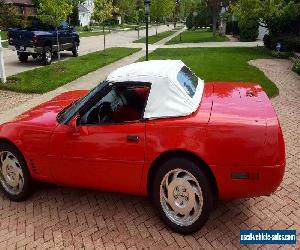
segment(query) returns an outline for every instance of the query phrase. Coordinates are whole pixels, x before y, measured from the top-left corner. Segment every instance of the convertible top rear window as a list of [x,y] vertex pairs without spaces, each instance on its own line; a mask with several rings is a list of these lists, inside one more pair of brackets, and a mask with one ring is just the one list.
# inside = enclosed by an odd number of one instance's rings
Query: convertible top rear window
[[177,79],[178,81],[190,97],[191,97],[192,99],[195,94],[198,84],[198,77],[191,72],[185,65],[179,72],[177,76]]

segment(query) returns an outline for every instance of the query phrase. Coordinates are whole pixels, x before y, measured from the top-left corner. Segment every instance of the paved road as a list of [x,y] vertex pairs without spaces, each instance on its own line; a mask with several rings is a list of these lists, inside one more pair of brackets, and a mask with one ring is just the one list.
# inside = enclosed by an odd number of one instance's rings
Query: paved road
[[[17,73],[29,70],[41,66],[40,61],[38,60],[33,60],[30,56],[30,60],[26,63],[20,63],[17,58],[16,52],[11,51],[7,49],[4,49],[4,59],[6,68],[6,72],[7,76],[13,75]],[[139,44],[130,45],[132,41],[137,40],[137,31],[134,30],[130,31],[124,31],[112,33],[106,36],[106,40],[107,48],[112,47],[143,47],[143,45]],[[93,37],[85,37],[81,39],[80,54],[82,55],[96,51],[103,50],[103,36],[97,36]],[[170,30],[174,27],[171,25],[169,26],[163,25],[158,27],[158,33],[165,31]],[[62,53],[62,58],[67,58],[71,57],[71,53],[67,52]],[[155,35],[155,29],[153,26],[149,31],[149,35]],[[140,30],[140,37],[145,36],[145,30]]]
[[[292,65],[288,60],[264,59],[250,62],[264,71],[269,78],[276,83],[280,91],[280,95],[272,100],[280,120],[283,130],[286,144],[287,162],[285,177],[279,189],[272,196],[238,200],[230,202],[220,202],[203,229],[193,235],[185,236],[174,233],[163,224],[147,199],[125,195],[78,189],[57,187],[50,185],[41,185],[27,202],[19,203],[11,202],[0,193],[0,249],[35,249],[46,249],[50,248],[61,249],[65,248],[70,249],[140,249],[145,248],[166,249],[240,249],[239,236],[240,229],[296,229],[298,234],[297,246],[264,246],[263,249],[300,249],[300,223],[300,139],[300,117],[299,113],[300,107],[300,77],[290,70]],[[261,246],[244,246],[243,249],[254,249],[261,248]]]

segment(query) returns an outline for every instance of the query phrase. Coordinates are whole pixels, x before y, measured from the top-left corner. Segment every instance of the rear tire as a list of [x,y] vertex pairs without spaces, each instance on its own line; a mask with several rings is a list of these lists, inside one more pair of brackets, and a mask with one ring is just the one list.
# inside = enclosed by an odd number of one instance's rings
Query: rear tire
[[18,56],[20,62],[27,62],[28,60],[28,54],[26,53],[19,53]]
[[23,201],[27,199],[30,195],[32,191],[33,182],[29,172],[24,158],[18,149],[14,146],[8,143],[0,143],[0,189],[4,192],[5,196],[14,201]]
[[78,43],[74,41],[73,44],[72,51],[73,57],[78,57],[79,53],[79,47]]
[[159,213],[159,215],[165,223],[168,226],[176,232],[182,234],[190,234],[199,230],[205,223],[209,217],[209,214],[212,209],[213,201],[213,197],[212,188],[208,179],[201,170],[201,166],[199,166],[192,161],[182,158],[172,158],[163,163],[158,170],[154,179],[152,192],[154,205],[155,205]]
[[46,46],[47,47],[44,47],[42,56],[43,64],[46,65],[50,65],[52,62],[52,51],[50,47]]

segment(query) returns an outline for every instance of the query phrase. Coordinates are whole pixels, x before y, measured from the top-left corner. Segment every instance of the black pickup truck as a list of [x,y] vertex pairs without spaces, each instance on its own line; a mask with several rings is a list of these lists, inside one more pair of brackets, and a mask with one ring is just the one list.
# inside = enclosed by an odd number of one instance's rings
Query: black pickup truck
[[[58,47],[60,51],[66,50],[71,51],[74,57],[78,57],[78,48],[80,43],[79,34],[75,31],[73,27],[69,26],[67,22],[61,22],[61,24],[57,31],[53,26],[47,25],[36,24],[31,27],[22,29],[18,28],[13,28],[8,30],[8,41],[10,50],[17,51],[18,58],[22,62],[27,62],[28,58],[30,55],[34,58],[41,57],[44,64],[47,65],[51,64],[53,55],[58,52]],[[59,47],[57,41],[57,34],[58,32]]]

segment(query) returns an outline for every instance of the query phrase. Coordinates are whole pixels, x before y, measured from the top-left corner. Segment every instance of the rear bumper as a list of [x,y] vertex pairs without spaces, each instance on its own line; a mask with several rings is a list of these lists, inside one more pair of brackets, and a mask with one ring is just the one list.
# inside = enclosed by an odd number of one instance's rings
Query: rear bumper
[[27,47],[21,50],[22,49],[15,47],[17,46],[11,45],[9,45],[8,48],[13,51],[16,51],[22,53],[38,54],[41,54],[43,50],[43,48],[41,47]]
[[[285,169],[285,162],[280,165],[274,166],[268,166],[234,167],[217,167],[213,169],[217,184],[219,193],[219,198],[222,200],[228,200],[242,198],[264,196],[269,195],[275,192],[279,186],[282,181]],[[233,173],[248,173],[251,178],[239,179],[233,177]]]

